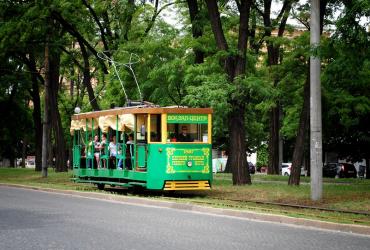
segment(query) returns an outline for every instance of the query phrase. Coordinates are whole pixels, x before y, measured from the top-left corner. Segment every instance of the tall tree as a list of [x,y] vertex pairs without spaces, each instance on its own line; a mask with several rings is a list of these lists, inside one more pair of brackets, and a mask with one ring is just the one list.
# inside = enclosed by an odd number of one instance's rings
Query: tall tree
[[[323,52],[323,57],[327,64],[323,71],[323,81],[324,94],[323,98],[324,108],[324,118],[323,122],[324,126],[324,149],[328,152],[336,152],[339,158],[346,159],[353,162],[370,158],[369,150],[370,142],[370,131],[369,127],[370,101],[369,83],[370,75],[370,54],[369,50],[370,46],[369,35],[366,25],[361,23],[361,17],[369,16],[370,12],[370,4],[366,1],[357,0],[355,1],[342,1],[344,6],[342,15],[337,19],[335,32]],[[368,173],[370,172],[368,161],[367,163]]]
[[31,95],[33,104],[33,119],[35,131],[34,135],[35,145],[35,171],[41,171],[42,157],[42,138],[43,134],[42,132],[41,109],[41,102],[39,86],[41,82],[43,85],[43,78],[40,74],[37,69],[35,56],[32,51],[28,56],[23,57],[31,73],[32,88],[29,91]]
[[[264,35],[266,43],[267,51],[267,64],[271,73],[276,69],[275,65],[281,64],[282,57],[280,49],[280,43],[275,41],[271,37],[273,29],[277,29],[277,34],[278,38],[282,37],[285,31],[286,25],[292,5],[296,1],[292,0],[284,0],[280,11],[276,19],[271,19],[271,10],[272,0],[264,0],[263,3],[264,10],[260,11],[256,5],[256,7],[262,15],[263,19],[264,27]],[[268,174],[279,174],[279,170],[280,158],[279,152],[280,144],[279,146],[280,134],[280,118],[281,116],[280,111],[281,109],[279,101],[277,101],[275,106],[271,108],[270,115],[269,126],[270,130],[269,141],[269,155]],[[276,87],[280,80],[276,78],[277,73],[272,73],[272,80],[275,87]]]
[[29,105],[29,94],[27,90],[29,85],[31,85],[29,74],[25,73],[22,68],[23,64],[15,58],[0,53],[0,59],[1,63],[0,72],[0,112],[2,115],[2,123],[0,127],[0,134],[2,135],[0,139],[0,156],[10,160],[10,167],[15,167],[15,159],[21,156],[26,151],[31,152],[28,143],[32,137],[32,121],[28,105]]
[[50,76],[49,72],[50,66],[49,56],[50,51],[49,44],[49,33],[47,36],[45,47],[45,80],[44,109],[44,115],[43,128],[42,151],[42,177],[46,178],[48,175],[48,149],[50,146],[50,107],[49,109],[50,103],[49,97],[50,93]]
[[307,77],[304,84],[303,99],[303,104],[302,109],[300,115],[299,125],[297,135],[295,142],[292,161],[291,173],[289,177],[288,184],[291,185],[299,185],[300,182],[301,168],[305,151],[305,144],[306,146],[305,140],[308,134],[309,118],[309,110],[310,102],[309,104],[310,90],[309,84],[310,82],[309,75],[307,72]]
[[[35,130],[33,134],[35,137],[35,149],[36,171],[41,171],[41,159],[42,137],[41,108],[39,85],[43,83],[43,78],[40,73],[43,64],[40,60],[43,48],[43,36],[44,38],[43,20],[41,20],[42,12],[34,6],[36,4],[32,1],[2,1],[0,4],[0,19],[3,23],[0,27],[1,38],[0,43],[1,51],[7,54],[9,59],[18,61],[24,65],[20,67],[24,69],[29,68],[24,72],[30,75],[32,84],[22,86],[29,92],[32,99],[33,107],[33,125]],[[42,27],[39,29],[34,29],[34,27]]]
[[59,52],[54,50],[49,55],[49,101],[51,124],[53,129],[55,141],[55,166],[57,172],[62,172],[67,171],[65,141],[63,128],[61,120],[60,113],[58,105],[58,95],[60,87],[59,84],[60,60]]
[[[236,1],[237,8],[239,12],[239,31],[237,47],[237,53],[233,54],[225,37],[222,25],[217,1],[213,0],[206,0],[212,30],[218,50],[224,52],[225,54],[220,61],[224,68],[225,72],[228,76],[229,84],[235,86],[235,91],[239,91],[242,88],[240,79],[245,76],[247,64],[246,56],[248,36],[248,26],[250,10],[252,1],[243,0],[241,1]],[[251,184],[251,180],[246,160],[245,127],[245,105],[249,102],[238,95],[234,97],[231,95],[228,101],[231,106],[231,110],[228,116],[228,127],[230,138],[230,148],[228,160],[228,165],[232,166],[233,180],[233,184],[236,185]]]

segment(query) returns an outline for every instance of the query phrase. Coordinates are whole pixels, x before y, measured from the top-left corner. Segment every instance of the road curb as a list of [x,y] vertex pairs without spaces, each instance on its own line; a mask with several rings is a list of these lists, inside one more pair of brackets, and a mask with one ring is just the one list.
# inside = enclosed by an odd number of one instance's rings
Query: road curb
[[297,218],[280,215],[267,214],[248,211],[244,211],[220,208],[207,207],[188,203],[180,203],[169,201],[154,200],[140,197],[130,197],[111,194],[90,192],[86,192],[70,190],[62,190],[47,188],[35,187],[17,184],[8,184],[0,183],[0,186],[4,186],[11,187],[28,189],[61,194],[96,199],[100,199],[109,201],[122,202],[130,204],[139,205],[152,206],[166,208],[184,210],[203,213],[225,216],[229,216],[259,221],[271,222],[289,225],[301,226],[321,229],[335,231],[359,234],[370,236],[370,227],[366,226],[349,224],[343,224],[313,220],[311,219]]

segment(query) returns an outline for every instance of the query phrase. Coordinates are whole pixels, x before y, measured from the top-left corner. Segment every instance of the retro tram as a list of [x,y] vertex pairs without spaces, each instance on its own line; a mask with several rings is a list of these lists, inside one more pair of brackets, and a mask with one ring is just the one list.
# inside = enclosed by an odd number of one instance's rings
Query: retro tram
[[76,114],[72,116],[71,125],[71,134],[73,134],[73,161],[74,181],[76,182],[96,184],[99,189],[104,189],[105,185],[128,187],[140,186],[152,190],[205,190],[210,189],[212,182],[212,164],[211,160],[212,148],[212,109],[208,108],[161,107],[142,105],[140,106],[116,108],[108,110]]

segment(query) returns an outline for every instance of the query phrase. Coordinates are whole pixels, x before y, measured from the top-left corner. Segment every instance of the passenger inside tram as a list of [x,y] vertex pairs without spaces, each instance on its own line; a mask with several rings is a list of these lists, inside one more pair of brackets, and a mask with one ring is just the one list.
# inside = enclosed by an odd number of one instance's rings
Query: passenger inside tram
[[117,148],[116,137],[114,134],[111,138],[108,148],[109,152],[109,159],[110,163],[109,165],[113,167],[111,168],[114,168],[116,160],[117,154]]

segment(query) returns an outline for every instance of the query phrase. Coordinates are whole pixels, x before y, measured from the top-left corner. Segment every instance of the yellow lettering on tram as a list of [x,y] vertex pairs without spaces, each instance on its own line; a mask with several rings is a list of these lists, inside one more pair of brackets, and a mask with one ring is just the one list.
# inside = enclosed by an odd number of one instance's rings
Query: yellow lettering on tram
[[177,114],[167,115],[167,121],[171,123],[175,123],[173,122],[180,123],[202,123],[207,123],[208,119],[207,115],[198,115],[182,114],[184,115]]
[[202,161],[205,159],[204,156],[189,156],[189,160],[193,160]]
[[172,165],[176,166],[180,166],[184,165],[184,161],[179,161],[173,160],[172,163]]
[[187,160],[187,156],[172,156],[172,159],[176,161],[176,160],[180,161],[183,160],[181,161],[186,161]]

